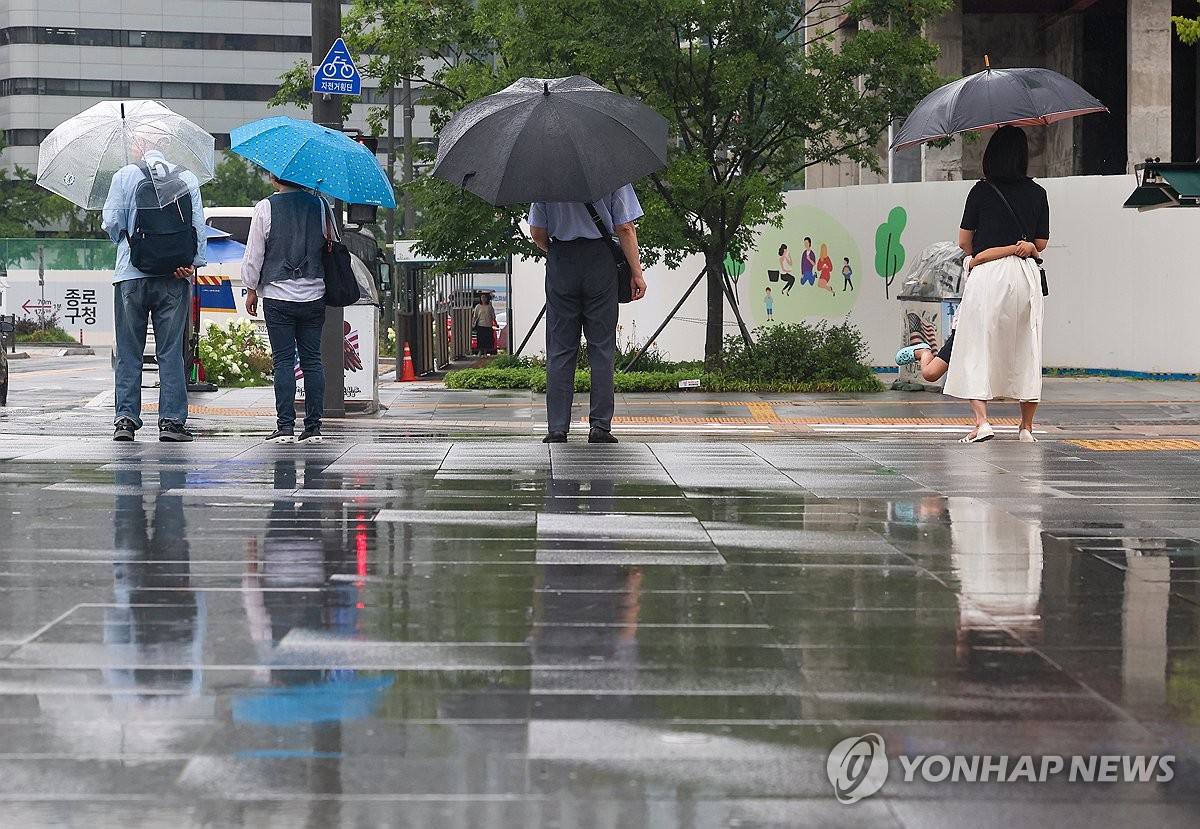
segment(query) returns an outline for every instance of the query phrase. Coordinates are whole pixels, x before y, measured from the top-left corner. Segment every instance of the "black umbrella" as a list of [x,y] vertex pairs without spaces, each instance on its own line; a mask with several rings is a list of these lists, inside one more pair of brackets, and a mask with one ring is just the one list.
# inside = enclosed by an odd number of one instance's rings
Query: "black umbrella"
[[1007,125],[1020,126],[1043,125],[1084,114],[1109,111],[1106,106],[1073,81],[1052,70],[1036,68],[994,69],[990,68],[946,85],[929,94],[916,106],[892,141],[891,150],[900,150],[913,145],[970,131],[993,129]]
[[581,75],[556,79],[523,78],[499,92],[473,102],[456,114],[440,133],[438,155],[432,175],[469,190],[493,205],[546,202],[591,202],[666,165],[668,121],[651,108],[631,98],[613,92]]

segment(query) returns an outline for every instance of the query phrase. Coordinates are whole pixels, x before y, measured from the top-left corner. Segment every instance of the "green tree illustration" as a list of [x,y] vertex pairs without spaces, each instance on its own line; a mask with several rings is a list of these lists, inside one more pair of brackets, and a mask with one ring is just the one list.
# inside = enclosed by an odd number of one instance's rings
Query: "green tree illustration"
[[885,281],[885,296],[890,296],[890,285],[905,263],[905,251],[900,241],[900,237],[907,224],[907,216],[904,207],[896,206],[889,212],[887,220],[877,228],[875,240],[875,267],[877,272]]

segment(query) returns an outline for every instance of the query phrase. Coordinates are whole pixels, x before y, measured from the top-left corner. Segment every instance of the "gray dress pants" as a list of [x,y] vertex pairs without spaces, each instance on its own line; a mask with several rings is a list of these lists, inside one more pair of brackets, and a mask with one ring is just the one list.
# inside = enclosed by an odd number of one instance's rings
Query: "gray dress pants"
[[615,406],[614,369],[618,307],[615,264],[610,250],[603,240],[580,239],[568,241],[552,241],[547,256],[546,294],[547,314],[547,410],[548,432],[569,432],[573,398],[575,369],[581,332],[586,338],[591,372],[590,427],[609,431]]

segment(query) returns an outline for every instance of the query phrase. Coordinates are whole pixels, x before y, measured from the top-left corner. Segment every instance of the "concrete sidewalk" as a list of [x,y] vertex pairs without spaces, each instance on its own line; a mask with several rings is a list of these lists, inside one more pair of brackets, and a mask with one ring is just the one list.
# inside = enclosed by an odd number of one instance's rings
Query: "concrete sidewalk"
[[[618,394],[613,430],[620,438],[635,439],[877,437],[940,440],[965,433],[973,421],[967,403],[935,393],[885,392],[874,394],[717,394],[698,389],[667,393]],[[1200,438],[1200,383],[1087,378],[1047,378],[1044,383],[1044,401],[1038,412],[1038,437],[1051,439],[1089,439]],[[472,433],[539,436],[545,432],[544,396],[521,390],[450,390],[441,381],[393,382],[388,376],[380,383],[381,412],[374,415],[349,415],[341,424],[354,431],[375,420],[388,428],[443,431],[466,438]],[[193,394],[191,399],[197,426],[213,420],[224,428],[242,427],[244,418],[270,417],[275,409],[271,389],[229,389],[210,394]],[[991,407],[992,421],[1001,437],[1016,436],[1017,405],[999,402]],[[587,394],[576,394],[573,432],[586,432]]]
[[[1200,388],[1194,384],[1048,379],[1042,443],[956,444],[966,407],[932,394],[826,395],[624,395],[618,403],[620,445],[542,444],[542,398],[525,392],[450,391],[435,382],[384,385],[385,412],[329,421],[323,445],[267,445],[274,409],[268,388],[195,395],[194,444],[111,441],[112,400],[94,391],[102,366],[83,376],[47,363],[24,375],[16,399],[28,402],[34,382],[60,384],[54,402],[0,410],[0,793],[6,826],[330,826],[645,827],[853,827],[1196,826],[1200,795]],[[1039,782],[905,780],[902,764],[920,757],[1005,758],[1010,775],[1021,757],[1116,758],[1118,767],[1170,757],[1170,778],[1084,783],[1059,773]],[[839,804],[829,775],[835,746],[874,734],[889,768],[883,788],[849,807]]]

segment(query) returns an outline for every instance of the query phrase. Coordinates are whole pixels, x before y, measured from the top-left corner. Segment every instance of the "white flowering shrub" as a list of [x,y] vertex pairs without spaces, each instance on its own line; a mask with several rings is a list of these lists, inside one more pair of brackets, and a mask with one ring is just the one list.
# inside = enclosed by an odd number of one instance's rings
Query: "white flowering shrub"
[[392,327],[388,327],[381,333],[380,352],[380,356],[387,357],[396,357],[396,330]]
[[237,387],[271,385],[273,381],[273,362],[267,345],[260,337],[254,324],[249,319],[231,320],[225,328],[210,322],[199,342],[200,359],[209,381],[223,387]]

